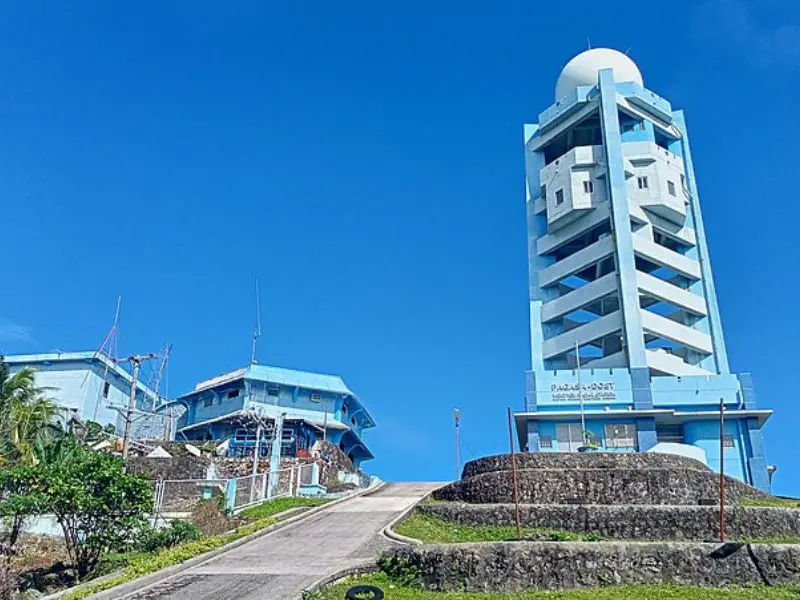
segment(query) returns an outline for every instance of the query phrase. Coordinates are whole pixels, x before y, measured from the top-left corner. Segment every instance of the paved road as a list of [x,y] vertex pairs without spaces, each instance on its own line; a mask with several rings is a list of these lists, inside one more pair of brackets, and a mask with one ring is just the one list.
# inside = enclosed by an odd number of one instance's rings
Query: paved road
[[127,600],[234,600],[292,600],[306,587],[320,578],[378,557],[391,544],[379,533],[393,518],[441,484],[419,483],[387,484],[376,493],[346,501],[277,531],[222,554],[204,563],[154,584],[148,588],[123,596]]

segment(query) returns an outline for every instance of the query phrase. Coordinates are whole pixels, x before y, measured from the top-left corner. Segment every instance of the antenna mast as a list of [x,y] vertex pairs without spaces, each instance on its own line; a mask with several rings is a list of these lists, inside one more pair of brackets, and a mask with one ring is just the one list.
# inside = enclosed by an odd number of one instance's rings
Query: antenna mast
[[257,364],[256,354],[257,348],[257,342],[262,333],[261,328],[260,296],[260,287],[258,278],[256,278],[255,283],[256,314],[256,323],[253,333],[251,355],[251,364]]

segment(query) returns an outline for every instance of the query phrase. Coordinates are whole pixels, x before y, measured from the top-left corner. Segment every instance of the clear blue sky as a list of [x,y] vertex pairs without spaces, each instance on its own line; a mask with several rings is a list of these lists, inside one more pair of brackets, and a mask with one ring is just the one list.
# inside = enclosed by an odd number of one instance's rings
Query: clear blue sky
[[506,451],[505,407],[521,407],[529,357],[522,126],[550,104],[560,67],[588,44],[630,50],[649,86],[687,113],[732,369],[753,371],[760,404],[777,412],[766,428],[768,460],[777,464],[776,490],[800,495],[800,413],[794,364],[800,327],[787,303],[796,299],[798,199],[796,144],[799,137],[800,5],[794,0],[675,0],[667,11],[636,1],[600,2],[254,2],[48,2],[17,0],[3,3],[0,13],[0,224],[4,252],[0,265],[0,348],[6,353],[97,348],[110,325],[117,295],[123,295],[120,352],[147,352],[174,343],[170,393],[183,393],[197,380],[247,364],[254,316],[253,279],[261,279],[265,331],[260,362],[340,374],[367,402],[380,426],[369,437],[376,454],[372,469],[387,479],[446,479],[453,474],[452,408],[462,409],[465,456]]

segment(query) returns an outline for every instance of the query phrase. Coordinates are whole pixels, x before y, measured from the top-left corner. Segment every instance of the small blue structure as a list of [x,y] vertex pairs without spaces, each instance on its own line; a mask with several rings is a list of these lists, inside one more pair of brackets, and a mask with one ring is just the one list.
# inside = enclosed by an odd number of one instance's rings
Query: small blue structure
[[355,465],[374,457],[363,439],[366,430],[375,426],[375,422],[356,394],[350,390],[341,377],[255,364],[199,383],[192,391],[174,400],[185,405],[188,410],[178,419],[176,440],[227,440],[229,444],[228,454],[232,456],[251,456],[256,450],[258,423],[263,425],[257,451],[261,457],[270,455],[276,417],[283,414],[284,420],[281,433],[282,456],[296,456],[310,450],[315,442],[323,439],[339,446]]
[[[4,357],[12,374],[25,367],[31,367],[35,372],[35,382],[38,387],[47,388],[47,396],[64,408],[67,417],[73,416],[85,421],[94,421],[104,425],[112,424],[121,435],[123,424],[118,410],[128,407],[132,382],[132,376],[119,364],[102,352],[90,351],[86,352],[64,352],[22,355],[9,355]],[[154,391],[139,381],[137,387],[136,408],[141,411],[153,411],[160,403]]]
[[[639,69],[629,57],[611,49],[593,49],[576,56],[563,68],[556,87],[556,103],[540,114],[538,124],[525,125],[530,311],[531,369],[527,374],[525,411],[515,414],[520,446],[528,452],[590,451],[597,447],[609,452],[662,451],[692,456],[719,471],[723,451],[725,472],[767,492],[771,484],[760,430],[773,411],[757,409],[751,375],[730,372],[684,115],[646,87]],[[724,433],[720,434],[720,404],[725,412]]]

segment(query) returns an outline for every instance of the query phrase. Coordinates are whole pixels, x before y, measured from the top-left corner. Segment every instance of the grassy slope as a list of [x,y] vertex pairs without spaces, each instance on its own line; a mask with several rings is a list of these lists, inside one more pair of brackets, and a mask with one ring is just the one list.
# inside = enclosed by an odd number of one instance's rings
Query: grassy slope
[[[457,523],[446,521],[435,516],[418,513],[413,513],[407,520],[395,527],[395,531],[402,535],[420,540],[426,543],[451,543],[474,542],[507,541],[516,539],[516,531],[514,526],[482,526],[462,525]],[[596,535],[544,529],[523,528],[522,532],[524,539],[533,539],[547,541],[597,541],[601,538]]]
[[329,499],[323,498],[301,497],[284,497],[271,500],[259,505],[244,510],[238,515],[248,522],[271,517],[277,514],[293,508],[304,507],[314,507],[323,505],[331,501]]
[[760,587],[724,589],[670,586],[631,586],[552,592],[535,592],[514,594],[484,593],[441,593],[394,587],[385,575],[377,574],[340,583],[317,594],[315,600],[342,600],[348,588],[358,584],[369,584],[379,586],[385,593],[385,600],[757,600],[800,600],[800,587],[790,588],[772,588]]
[[783,498],[770,496],[765,498],[753,497],[748,497],[742,498],[739,502],[740,506],[757,507],[772,507],[777,508],[800,509],[800,499]]

